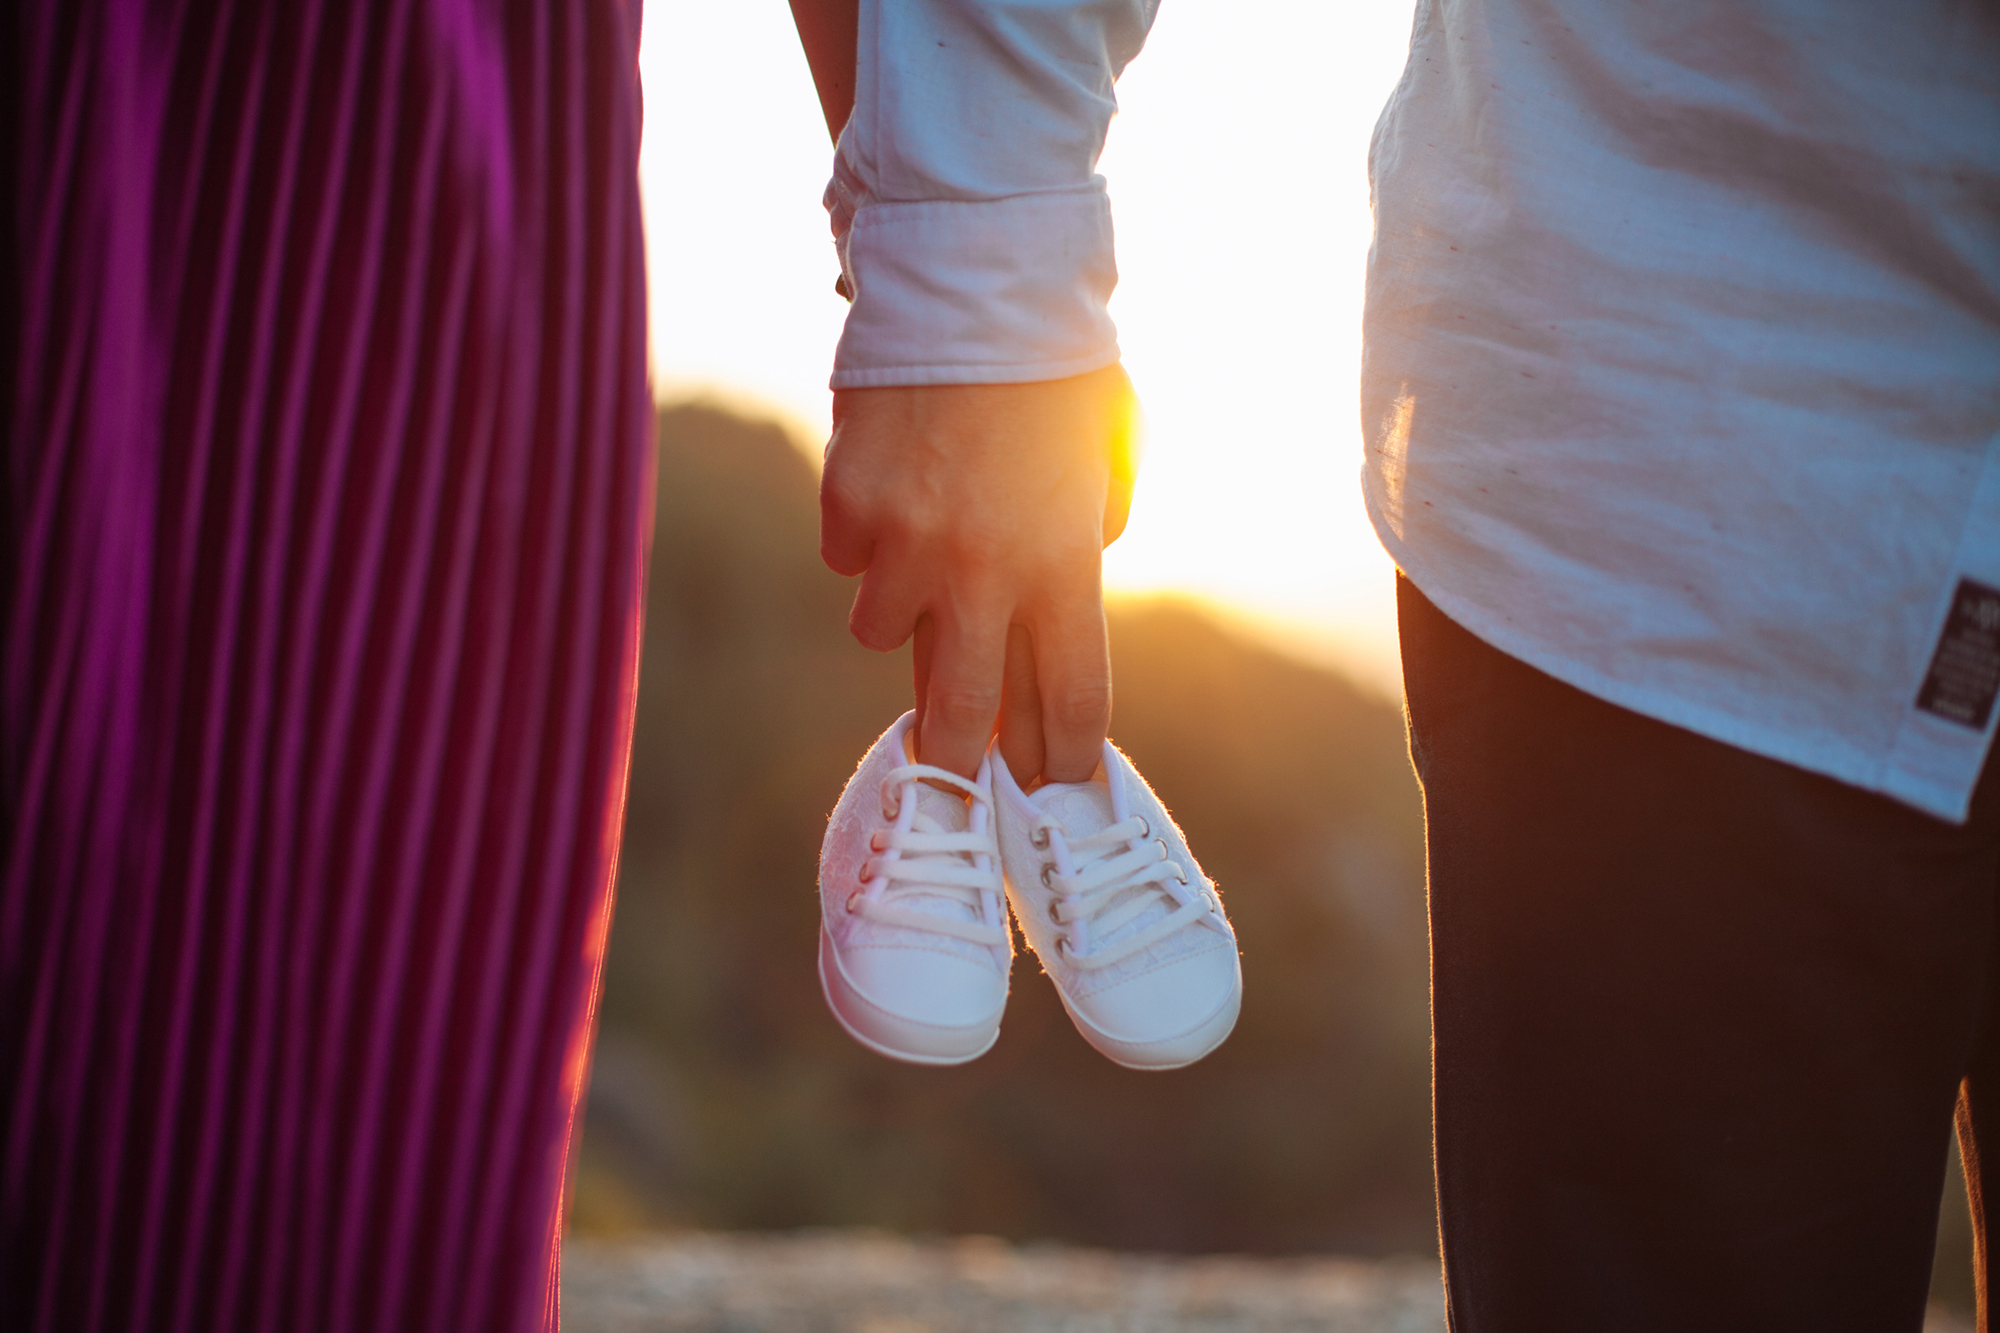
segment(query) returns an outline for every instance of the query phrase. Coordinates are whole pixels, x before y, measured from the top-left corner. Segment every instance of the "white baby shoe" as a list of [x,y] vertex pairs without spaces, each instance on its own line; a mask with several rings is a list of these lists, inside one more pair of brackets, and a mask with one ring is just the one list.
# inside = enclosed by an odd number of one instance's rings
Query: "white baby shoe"
[[829,822],[820,859],[822,914],[819,967],[824,992],[834,1015],[853,1038],[881,1054],[918,1064],[949,1065],[972,1060],[993,1046],[1006,1001],[1012,956],[994,828],[990,757],[973,780],[912,761],[906,742],[915,715],[907,712],[869,750],[850,779]]
[[1180,831],[1150,788],[1120,751],[1106,742],[1100,781],[1046,785],[1026,795],[1009,772],[996,744],[989,752],[1000,822],[1000,846],[1008,896],[1018,921],[1082,1036],[1109,1059],[1132,1069],[1168,1070],[1190,1064],[1214,1050],[1232,1030],[1241,1004],[1241,977],[1236,940],[1213,884],[1200,872]]

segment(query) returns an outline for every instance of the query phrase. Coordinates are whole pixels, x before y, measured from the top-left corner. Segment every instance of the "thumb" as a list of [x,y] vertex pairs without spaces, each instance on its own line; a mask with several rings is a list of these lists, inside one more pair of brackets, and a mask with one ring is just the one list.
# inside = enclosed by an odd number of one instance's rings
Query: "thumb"
[[1105,426],[1108,433],[1108,480],[1103,519],[1103,545],[1107,547],[1116,541],[1127,525],[1138,471],[1143,451],[1143,419],[1138,400],[1129,380],[1121,370],[1107,406]]

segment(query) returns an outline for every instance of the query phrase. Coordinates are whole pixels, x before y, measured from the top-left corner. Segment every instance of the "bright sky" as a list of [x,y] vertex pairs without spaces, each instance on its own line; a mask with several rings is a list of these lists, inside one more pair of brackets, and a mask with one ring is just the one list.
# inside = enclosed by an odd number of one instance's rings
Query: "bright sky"
[[[1392,572],[1361,509],[1357,385],[1362,272],[1370,233],[1365,164],[1370,129],[1402,66],[1412,0],[1262,0],[1256,4],[1165,0],[1147,47],[1119,82],[1120,110],[1103,161],[1116,215],[1121,282],[1113,304],[1126,364],[1147,409],[1147,451],[1130,528],[1105,557],[1109,590],[1190,592],[1391,694],[1396,692]],[[724,390],[782,410],[815,440],[825,438],[831,406],[825,383],[845,304],[831,291],[836,268],[820,196],[830,165],[830,146],[785,0],[651,0],[646,9],[641,61],[647,112],[641,166],[647,213],[654,373],[663,396]]]

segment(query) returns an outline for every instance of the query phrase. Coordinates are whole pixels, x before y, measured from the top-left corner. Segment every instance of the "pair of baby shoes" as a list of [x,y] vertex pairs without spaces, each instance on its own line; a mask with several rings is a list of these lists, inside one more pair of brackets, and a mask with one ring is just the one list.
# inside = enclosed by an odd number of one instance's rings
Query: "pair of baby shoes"
[[1135,1069],[1174,1069],[1201,1059],[1228,1037],[1240,1010],[1241,980],[1236,941],[1214,885],[1203,875],[1160,801],[1120,751],[1105,743],[1101,780],[1020,789],[995,744],[973,780],[913,761],[910,737],[914,714],[905,714],[868,750],[830,819],[820,861],[822,920],[818,968],[829,1007],[851,1037],[881,1054],[920,1064],[951,1065],[977,1058],[995,1043],[1005,1005],[1013,952],[1009,907],[1083,1038],[1114,1062]]

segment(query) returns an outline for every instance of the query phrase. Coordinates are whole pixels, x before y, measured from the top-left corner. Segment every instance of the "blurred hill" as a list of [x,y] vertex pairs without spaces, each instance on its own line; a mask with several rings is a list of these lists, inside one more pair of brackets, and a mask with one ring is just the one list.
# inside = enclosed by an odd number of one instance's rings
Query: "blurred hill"
[[1331,675],[1248,642],[1188,605],[1157,601],[1113,607],[1114,735],[1168,802],[1224,895],[1241,939],[1247,996],[1237,1033],[1217,1054],[1189,1070],[1145,1075],[1113,1067],[1077,1038],[1030,954],[1018,960],[1007,1023],[993,1053],[956,1070],[910,1068],[868,1053],[846,1038],[824,1008],[815,972],[817,850],[826,815],[865,747],[908,705],[908,657],[865,652],[844,631],[852,586],[818,563],[815,467],[780,427],[696,404],[662,413],[658,521],[625,850],[574,1206],[579,1233],[649,1226],[755,1229],[858,1225],[1168,1251],[1435,1253],[1429,1154],[1425,951],[1420,804],[1396,711]]

